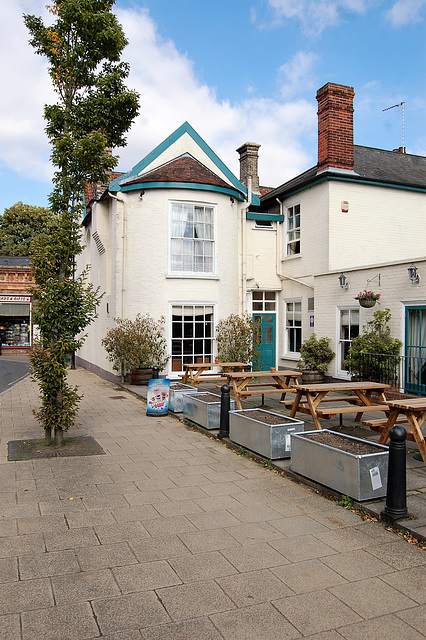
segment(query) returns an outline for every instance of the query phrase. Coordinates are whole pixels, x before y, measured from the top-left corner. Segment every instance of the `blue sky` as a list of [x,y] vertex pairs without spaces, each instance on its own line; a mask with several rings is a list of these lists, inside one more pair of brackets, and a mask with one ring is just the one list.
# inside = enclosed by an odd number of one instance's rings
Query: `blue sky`
[[[386,149],[402,146],[402,107],[384,111],[388,107],[405,101],[405,145],[409,153],[426,155],[426,26],[426,0],[116,0],[115,11],[130,41],[122,57],[132,65],[128,85],[141,93],[141,113],[128,135],[128,147],[114,151],[120,155],[119,169],[128,170],[185,121],[189,122],[237,176],[239,171],[236,148],[246,141],[261,143],[259,165],[261,185],[276,186],[314,165],[317,158],[316,90],[328,81],[354,86],[354,143]],[[0,34],[4,58],[12,62],[0,68],[2,92],[0,99],[0,213],[19,200],[29,204],[46,205],[51,186],[52,167],[49,162],[49,147],[44,133],[43,104],[55,101],[44,60],[33,53],[22,19],[22,12],[46,16],[45,0],[0,0],[1,15]]]

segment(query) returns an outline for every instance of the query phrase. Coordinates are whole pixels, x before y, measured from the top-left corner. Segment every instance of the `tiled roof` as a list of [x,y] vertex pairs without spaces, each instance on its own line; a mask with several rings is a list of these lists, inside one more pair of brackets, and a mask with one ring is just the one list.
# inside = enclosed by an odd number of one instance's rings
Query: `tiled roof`
[[15,256],[0,256],[0,267],[29,267],[31,262],[31,257]]
[[329,169],[318,175],[317,166],[313,167],[262,196],[260,208],[276,205],[275,198],[282,197],[291,192],[305,188],[318,178],[336,175],[349,180],[362,180],[392,184],[408,188],[415,188],[426,189],[426,157],[354,145],[354,172],[344,174]]
[[186,154],[152,171],[132,179],[128,182],[126,181],[126,185],[156,182],[172,182],[187,183],[206,184],[224,188],[232,188],[232,186],[223,180],[199,162],[189,155]]

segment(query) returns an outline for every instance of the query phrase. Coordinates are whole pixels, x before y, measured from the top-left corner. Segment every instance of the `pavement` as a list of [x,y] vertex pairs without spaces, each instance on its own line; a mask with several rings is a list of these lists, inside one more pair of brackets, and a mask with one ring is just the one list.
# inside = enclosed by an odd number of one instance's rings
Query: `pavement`
[[[310,640],[393,640],[417,640],[426,637],[426,552],[373,518],[351,511],[322,496],[316,488],[293,480],[284,469],[272,470],[239,454],[214,437],[184,423],[178,416],[146,417],[145,388],[122,387],[79,368],[68,373],[71,384],[78,384],[84,394],[79,411],[80,426],[67,434],[94,436],[106,455],[50,458],[16,462],[7,461],[8,441],[43,437],[31,410],[39,406],[38,388],[28,377],[0,397],[0,485],[2,508],[0,523],[0,637],[5,640],[279,640],[306,638]],[[424,464],[407,471],[424,479]]]

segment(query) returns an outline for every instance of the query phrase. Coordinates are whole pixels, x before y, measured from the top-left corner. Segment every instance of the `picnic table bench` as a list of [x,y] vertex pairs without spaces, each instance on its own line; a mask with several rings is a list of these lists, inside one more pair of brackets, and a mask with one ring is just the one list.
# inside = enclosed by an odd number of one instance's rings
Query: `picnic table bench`
[[[330,383],[298,385],[296,389],[296,396],[291,410],[290,417],[294,417],[297,412],[311,414],[316,429],[322,429],[319,417],[328,419],[333,416],[349,413],[356,413],[355,421],[360,421],[364,412],[377,411],[390,411],[384,392],[390,385],[372,382],[345,382],[341,383]],[[345,402],[345,405],[323,407],[324,402]],[[380,403],[372,403],[371,398],[373,391],[379,395]],[[341,393],[343,390],[349,394],[335,397],[327,395],[334,392]]]
[[242,409],[241,399],[249,397],[253,395],[281,393],[281,401],[284,401],[286,393],[293,391],[297,387],[290,387],[291,383],[297,385],[297,381],[301,374],[299,371],[287,370],[281,370],[277,371],[236,372],[227,372],[227,384],[231,387],[231,392],[235,397],[238,409]]
[[[183,384],[189,384],[196,385],[202,382],[217,381],[227,381],[226,372],[230,372],[234,370],[243,371],[246,369],[250,369],[250,365],[245,363],[235,362],[215,363],[208,362],[204,363],[199,363],[183,364],[184,374],[180,375]],[[219,372],[214,372],[212,368],[218,368]],[[221,368],[226,373],[221,373]]]

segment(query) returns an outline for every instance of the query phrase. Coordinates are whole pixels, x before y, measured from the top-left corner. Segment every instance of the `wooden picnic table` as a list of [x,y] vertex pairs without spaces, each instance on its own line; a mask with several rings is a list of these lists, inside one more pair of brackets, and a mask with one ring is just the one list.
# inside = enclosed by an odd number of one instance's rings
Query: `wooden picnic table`
[[[249,364],[237,362],[223,362],[215,363],[208,362],[204,363],[199,363],[183,364],[184,374],[182,377],[182,384],[193,384],[195,385],[205,381],[226,380],[226,373],[234,371],[244,371],[251,368]],[[225,371],[225,374],[217,373],[213,371],[213,367]]]
[[[390,411],[384,393],[391,385],[373,382],[344,382],[340,383],[302,384],[297,386],[296,396],[289,416],[293,418],[298,411],[312,416],[316,429],[322,429],[319,418],[329,418],[336,415],[347,413],[356,413],[355,421],[360,421],[364,412],[373,411]],[[372,403],[371,396],[374,391],[380,398],[380,404]],[[335,406],[325,405],[325,403],[345,402],[349,404]],[[327,395],[334,392],[346,394],[335,397]]]
[[415,398],[396,400],[390,400],[387,402],[390,410],[387,419],[383,425],[377,425],[381,433],[379,444],[386,444],[388,439],[390,430],[396,423],[407,422],[410,426],[407,435],[407,440],[415,441],[419,447],[419,451],[425,464],[426,464],[426,446],[424,437],[421,431],[421,427],[426,419],[426,397]]
[[231,392],[235,397],[238,409],[242,410],[241,399],[253,395],[277,393],[281,393],[281,401],[284,401],[286,393],[290,391],[294,391],[295,387],[290,387],[292,382],[297,386],[297,380],[301,375],[301,371],[285,370],[279,370],[274,372],[268,371],[242,372],[230,372],[226,374],[227,378],[227,384],[231,387]]

